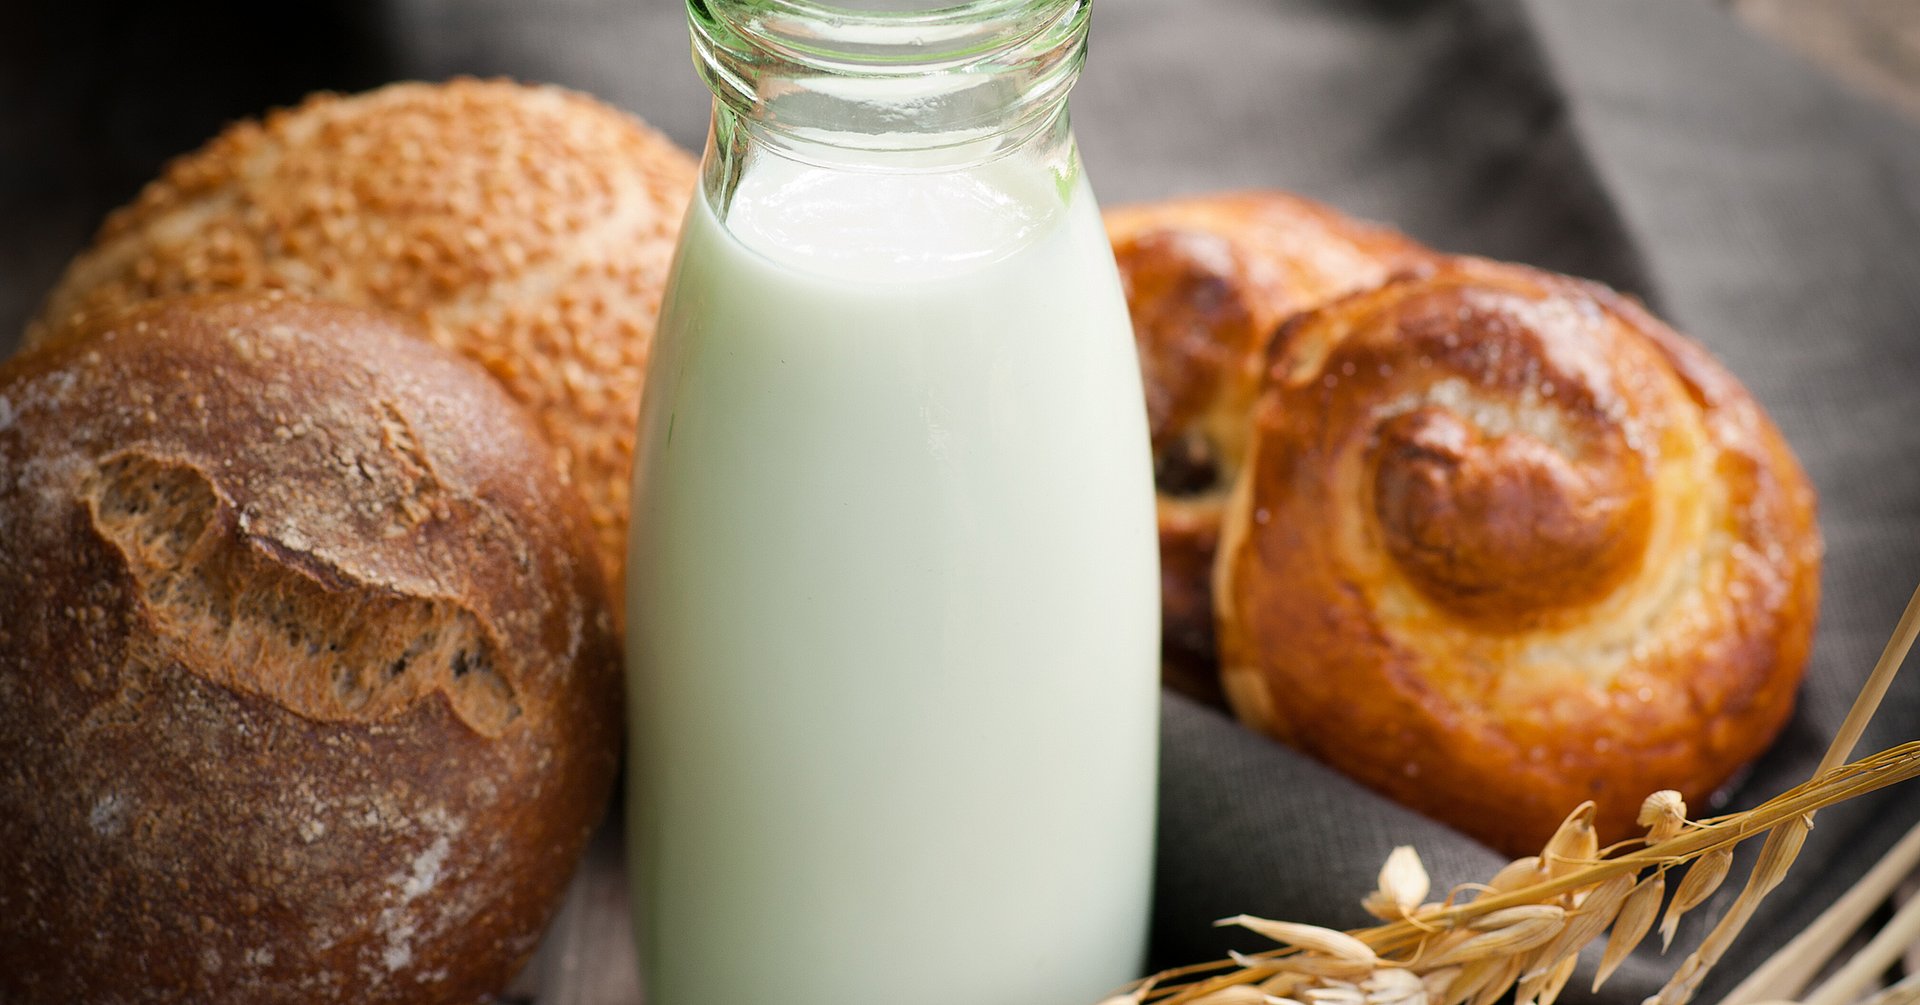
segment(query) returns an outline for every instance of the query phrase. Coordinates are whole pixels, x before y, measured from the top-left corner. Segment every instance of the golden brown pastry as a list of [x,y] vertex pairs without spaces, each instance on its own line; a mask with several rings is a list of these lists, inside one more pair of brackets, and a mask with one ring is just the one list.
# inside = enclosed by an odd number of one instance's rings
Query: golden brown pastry
[[586,496],[604,568],[616,585],[623,564],[631,458],[639,392],[678,224],[696,178],[691,157],[635,119],[585,96],[552,87],[459,80],[444,85],[402,83],[353,97],[315,96],[294,109],[235,125],[198,151],[174,161],[133,203],[108,217],[93,246],[72,263],[29,333],[30,344],[79,316],[171,293],[282,289],[352,304],[382,307],[419,319],[432,339],[484,365],[541,424],[563,473]]
[[1596,799],[1603,839],[1625,836],[1644,795],[1672,787],[1697,804],[1769,743],[1789,716],[1815,624],[1821,550],[1812,489],[1782,437],[1745,390],[1706,354],[1630,301],[1598,286],[1517,266],[1461,259],[1428,276],[1399,280],[1297,318],[1280,334],[1258,406],[1246,472],[1226,515],[1216,581],[1224,684],[1240,717],[1382,792],[1513,854],[1540,847],[1570,807]]
[[121,1002],[374,1003],[473,1002],[501,990],[532,952],[607,801],[619,749],[619,654],[581,501],[552,475],[551,454],[534,425],[479,368],[421,339],[398,319],[364,310],[257,295],[156,301],[91,323],[0,365],[0,849],[0,1001],[22,1005]]
[[1113,209],[1105,216],[1131,310],[1145,383],[1159,498],[1164,650],[1169,681],[1189,693],[1217,698],[1210,577],[1222,506],[1238,472],[1267,343],[1279,322],[1337,296],[1378,285],[1395,272],[1420,266],[1432,254],[1396,232],[1352,219],[1305,199],[1275,192],[1245,192],[1187,198]]

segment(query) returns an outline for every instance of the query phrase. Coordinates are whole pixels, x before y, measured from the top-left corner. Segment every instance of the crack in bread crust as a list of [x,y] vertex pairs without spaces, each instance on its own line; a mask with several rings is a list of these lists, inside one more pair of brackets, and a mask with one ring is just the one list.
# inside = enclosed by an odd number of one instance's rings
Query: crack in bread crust
[[495,736],[521,712],[512,687],[498,669],[498,653],[469,609],[446,600],[391,595],[374,589],[334,590],[259,547],[242,532],[232,507],[196,467],[123,451],[99,466],[82,489],[92,528],[125,559],[159,643],[184,667],[226,687],[266,697],[303,716],[322,721],[375,721],[397,715],[431,692],[444,693],[461,719],[483,735]]

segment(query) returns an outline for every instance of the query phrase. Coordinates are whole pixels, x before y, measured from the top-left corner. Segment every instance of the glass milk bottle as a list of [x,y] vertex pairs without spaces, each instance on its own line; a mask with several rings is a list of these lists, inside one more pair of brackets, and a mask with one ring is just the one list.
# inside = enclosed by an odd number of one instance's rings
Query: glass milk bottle
[[1069,130],[1065,98],[1083,62],[1090,0],[994,0],[930,9],[857,10],[802,0],[690,0],[696,64],[716,97],[701,189],[685,222],[645,393],[637,459],[629,592],[632,751],[629,835],[643,975],[652,1005],[868,1005],[1076,1005],[1138,975],[1147,912],[1156,764],[1158,601],[1149,447],[1137,362],[1115,266]]

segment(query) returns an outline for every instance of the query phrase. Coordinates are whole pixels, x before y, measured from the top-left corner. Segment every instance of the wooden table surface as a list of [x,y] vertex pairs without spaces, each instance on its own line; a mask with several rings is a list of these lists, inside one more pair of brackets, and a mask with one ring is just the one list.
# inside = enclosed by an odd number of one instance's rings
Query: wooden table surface
[[637,1005],[641,998],[621,850],[618,805],[595,838],[561,908],[537,954],[499,1005]]
[[1823,66],[1857,90],[1893,105],[1909,116],[1920,121],[1920,0],[1734,0],[1734,7],[1754,27]]

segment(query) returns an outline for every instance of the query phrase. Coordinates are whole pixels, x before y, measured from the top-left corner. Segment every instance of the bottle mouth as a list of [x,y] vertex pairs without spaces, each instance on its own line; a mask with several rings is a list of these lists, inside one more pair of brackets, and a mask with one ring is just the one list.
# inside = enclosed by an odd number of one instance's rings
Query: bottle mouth
[[887,72],[904,68],[933,73],[949,62],[969,63],[1016,49],[1077,13],[1084,16],[1087,0],[981,0],[957,4],[946,0],[922,5],[900,0],[861,7],[805,0],[692,0],[689,7],[698,29],[702,9],[710,14],[713,24],[723,21],[746,40],[760,42],[768,50],[850,71]]
[[1091,0],[976,0],[970,3],[876,0],[867,7],[803,0],[687,0],[695,62],[717,100],[753,122],[775,130],[848,146],[897,146],[911,136],[916,146],[961,142],[1018,128],[1060,106],[1083,64]]

